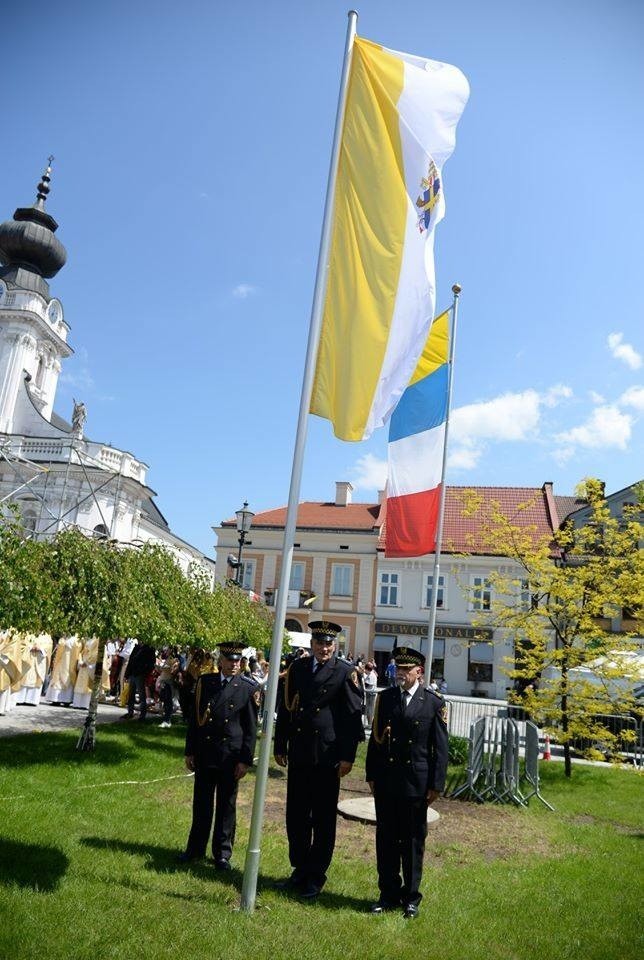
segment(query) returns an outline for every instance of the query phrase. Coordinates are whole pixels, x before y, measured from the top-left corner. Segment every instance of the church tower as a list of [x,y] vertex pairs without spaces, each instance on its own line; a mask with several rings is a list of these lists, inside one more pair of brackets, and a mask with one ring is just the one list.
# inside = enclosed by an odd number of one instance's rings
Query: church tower
[[64,321],[62,305],[58,299],[51,297],[48,281],[56,275],[66,262],[66,250],[55,235],[58,225],[44,207],[50,188],[52,156],[47,167],[37,188],[37,197],[33,206],[17,208],[12,219],[0,224],[0,433],[34,435],[42,432],[42,421],[51,419],[61,361],[73,353],[67,342],[69,327]]

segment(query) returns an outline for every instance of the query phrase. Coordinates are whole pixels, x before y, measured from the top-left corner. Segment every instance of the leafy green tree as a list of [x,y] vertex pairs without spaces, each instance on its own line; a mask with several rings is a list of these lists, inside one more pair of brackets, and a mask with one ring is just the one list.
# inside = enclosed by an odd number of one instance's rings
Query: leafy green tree
[[[608,746],[616,742],[616,733],[601,720],[606,714],[627,714],[639,711],[633,692],[638,666],[634,631],[612,631],[615,615],[627,610],[631,621],[641,625],[644,603],[644,557],[642,551],[642,490],[638,494],[638,503],[625,507],[623,517],[612,516],[603,496],[603,485],[593,479],[586,481],[581,492],[591,506],[588,522],[581,526],[566,524],[551,537],[538,535],[534,526],[519,524],[517,516],[508,518],[497,503],[492,503],[481,520],[481,534],[491,554],[512,560],[511,572],[496,571],[490,575],[493,597],[490,610],[476,618],[475,626],[495,626],[515,641],[515,657],[506,671],[515,682],[514,701],[522,704],[541,726],[563,744],[566,776],[571,776],[571,745],[576,739],[597,740]],[[466,511],[475,515],[481,507],[472,491]]]
[[54,638],[73,635],[98,638],[99,644],[91,700],[78,749],[93,749],[105,643],[110,638],[132,636],[155,647],[190,644],[213,650],[225,639],[240,638],[249,646],[265,647],[270,640],[273,616],[262,603],[254,603],[237,587],[210,587],[208,576],[195,564],[185,576],[172,553],[164,546],[148,543],[135,550],[112,541],[90,538],[75,529],[61,532],[49,540],[26,539],[17,511],[8,510],[0,518],[0,627],[12,627],[18,630],[49,633]]

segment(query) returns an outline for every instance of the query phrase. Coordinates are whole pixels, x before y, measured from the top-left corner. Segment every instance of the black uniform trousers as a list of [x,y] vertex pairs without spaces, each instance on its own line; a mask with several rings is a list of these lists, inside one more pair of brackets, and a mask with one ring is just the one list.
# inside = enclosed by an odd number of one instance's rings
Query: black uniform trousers
[[[419,889],[421,880],[427,825],[428,803],[426,797],[409,798],[387,789],[375,782],[376,833],[376,857],[381,900],[393,904],[399,903],[419,905],[422,896]],[[402,884],[400,875],[402,865]]]
[[335,844],[337,811],[340,783],[337,767],[308,764],[298,764],[290,762],[287,785],[286,825],[289,844],[289,858],[295,877],[299,880],[322,887],[326,880],[326,873],[331,861]]
[[193,818],[186,851],[190,857],[201,857],[205,855],[212,825],[214,811],[214,828],[212,838],[212,852],[215,860],[223,859],[230,860],[235,837],[236,823],[236,804],[238,789],[238,781],[233,777],[237,760],[231,760],[218,768],[210,767],[198,767],[195,772],[193,798]]

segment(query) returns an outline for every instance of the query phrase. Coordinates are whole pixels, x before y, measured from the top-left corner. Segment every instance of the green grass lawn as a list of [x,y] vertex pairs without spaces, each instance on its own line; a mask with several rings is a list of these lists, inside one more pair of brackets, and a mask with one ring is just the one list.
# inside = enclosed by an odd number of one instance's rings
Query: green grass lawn
[[[190,823],[192,781],[182,775],[183,731],[179,725],[167,731],[138,723],[99,727],[96,755],[76,754],[74,733],[36,734],[0,740],[0,957],[14,960],[211,958],[217,960],[396,958],[439,957],[443,960],[532,960],[638,958],[644,954],[641,933],[641,777],[630,771],[585,767],[574,768],[572,782],[565,782],[562,764],[542,764],[544,796],[557,808],[553,814],[533,800],[529,810],[439,800],[440,822],[429,830],[420,918],[410,922],[395,914],[372,918],[367,909],[377,895],[373,827],[341,820],[328,884],[318,902],[310,906],[270,888],[271,881],[289,873],[283,822],[285,781],[279,770],[271,770],[257,909],[252,917],[237,912],[253,784],[251,775],[242,784],[233,872],[222,877],[206,864],[186,868],[175,865],[175,855],[183,849]],[[346,794],[363,792],[363,748],[354,773],[345,781]],[[155,780],[138,785],[119,782]]]

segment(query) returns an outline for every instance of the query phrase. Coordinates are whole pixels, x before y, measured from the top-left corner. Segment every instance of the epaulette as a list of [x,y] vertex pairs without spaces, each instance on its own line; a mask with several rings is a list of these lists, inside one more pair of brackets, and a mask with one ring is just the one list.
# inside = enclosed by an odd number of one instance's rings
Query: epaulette
[[251,685],[254,688],[260,685],[250,676],[244,674],[244,675],[241,676],[241,679]]
[[427,688],[427,692],[435,696],[439,701],[439,702],[444,703],[444,696],[439,692],[430,687],[431,688]]

